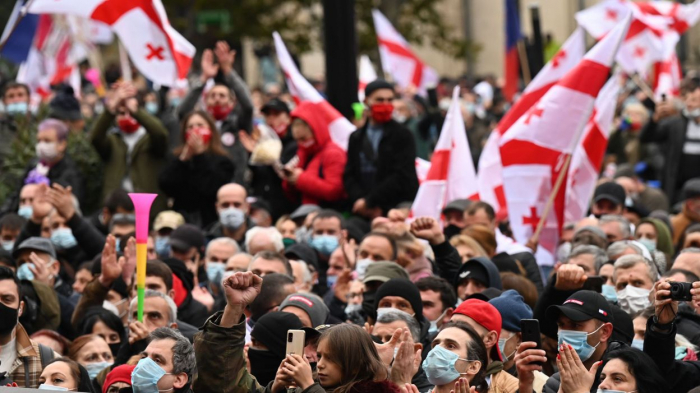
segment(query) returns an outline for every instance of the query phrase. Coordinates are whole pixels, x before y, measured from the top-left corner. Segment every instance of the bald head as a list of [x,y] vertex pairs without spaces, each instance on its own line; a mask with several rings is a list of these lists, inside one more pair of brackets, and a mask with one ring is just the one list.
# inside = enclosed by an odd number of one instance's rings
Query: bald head
[[247,195],[246,189],[241,185],[234,183],[229,183],[218,189],[216,207],[218,212],[233,207],[242,210],[247,214],[249,211],[249,207],[246,201]]
[[692,272],[697,275],[700,275],[700,253],[692,251],[698,250],[685,249],[687,250],[682,251],[675,260],[672,266],[673,269],[683,269]]

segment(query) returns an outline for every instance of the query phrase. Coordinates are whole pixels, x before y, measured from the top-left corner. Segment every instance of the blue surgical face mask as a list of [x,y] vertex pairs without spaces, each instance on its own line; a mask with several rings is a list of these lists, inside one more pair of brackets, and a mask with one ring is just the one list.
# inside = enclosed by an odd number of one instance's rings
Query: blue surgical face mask
[[687,356],[687,352],[688,352],[686,347],[675,347],[675,359],[678,360],[682,360]]
[[170,246],[169,237],[161,237],[159,236],[155,238],[155,249],[158,256],[162,258],[165,257],[169,257],[170,253]]
[[225,262],[207,262],[206,272],[208,278],[211,283],[218,283],[222,281],[225,268]]
[[240,209],[234,207],[230,207],[219,212],[220,219],[220,223],[225,227],[231,229],[236,230],[242,226],[245,221],[245,213]]
[[56,248],[61,249],[69,249],[77,245],[77,241],[73,235],[71,229],[67,228],[60,228],[53,231],[51,235],[51,241]]
[[632,347],[643,351],[644,341],[645,340],[637,339],[633,339],[631,346]]
[[26,219],[32,218],[31,217],[33,213],[33,209],[31,205],[26,205],[21,207],[20,207],[17,214],[22,217]]
[[455,353],[448,350],[443,347],[438,345],[431,350],[422,364],[423,370],[425,371],[428,381],[435,386],[440,386],[448,384],[454,381],[466,373],[461,373],[456,370],[455,365],[459,359],[470,363],[470,360],[461,358]]
[[338,276],[327,276],[326,278],[327,286],[330,288],[332,288],[335,284],[337,282]]
[[600,389],[599,387],[596,392],[599,393],[635,393],[638,391],[636,390],[628,392],[616,390]]
[[157,102],[152,101],[150,102],[146,102],[144,105],[145,110],[149,113],[153,115],[157,114],[159,108]]
[[28,103],[26,102],[15,102],[17,103],[12,103],[7,105],[5,108],[6,108],[6,112],[10,115],[25,114],[28,112]]
[[656,249],[657,245],[657,241],[655,240],[650,239],[646,238],[641,238],[637,239],[637,241],[646,247],[650,253],[653,253]]
[[16,274],[17,278],[21,280],[30,280],[28,281],[34,280],[34,275],[32,271],[30,270],[30,266],[34,268],[34,264],[28,262],[19,266],[19,267]]
[[511,333],[510,337],[506,339],[501,337],[498,341],[499,348],[500,352],[505,358],[504,362],[506,362],[514,355],[517,350],[517,346],[516,349],[509,355],[508,356],[505,352],[505,347],[508,341],[516,336],[516,334]]
[[13,249],[14,245],[14,240],[9,240],[11,241],[0,241],[0,244],[5,251],[10,251]]
[[181,101],[182,101],[180,97],[175,96],[171,96],[169,100],[170,100],[170,104],[174,107],[176,107],[180,105]]
[[150,358],[146,357],[139,361],[131,376],[132,386],[134,393],[155,393],[159,392],[157,384],[160,379],[165,375],[171,374],[167,373]]
[[102,362],[89,363],[85,365],[84,366],[88,373],[89,377],[91,380],[95,378],[100,372],[106,368],[111,366],[114,363],[110,362],[104,361]]
[[433,334],[438,332],[439,328],[438,324],[445,316],[448,309],[445,309],[443,312],[436,320],[430,321],[429,334]]
[[74,389],[69,389],[65,387],[50,385],[45,384],[41,384],[38,388],[39,390],[43,390],[62,391],[69,391]]
[[319,235],[312,238],[310,245],[316,250],[323,255],[328,256],[338,247],[339,243],[338,237],[330,235]]
[[559,330],[558,335],[558,345],[560,346],[565,343],[571,346],[579,356],[580,360],[584,362],[590,358],[600,342],[594,346],[591,346],[587,341],[587,337],[595,333],[605,325],[602,325],[591,333],[567,330]]
[[606,284],[602,285],[602,291],[601,293],[607,301],[616,304],[618,301],[617,293],[615,287],[612,285],[611,285]]

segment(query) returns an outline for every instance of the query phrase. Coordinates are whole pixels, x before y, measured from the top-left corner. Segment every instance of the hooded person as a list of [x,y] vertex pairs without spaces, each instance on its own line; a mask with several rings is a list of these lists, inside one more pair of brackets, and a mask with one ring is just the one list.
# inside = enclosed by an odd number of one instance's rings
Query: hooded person
[[[671,233],[668,226],[662,221],[656,218],[643,218],[636,227],[635,238],[648,249],[650,253],[657,251],[663,253],[666,258],[666,261],[671,261],[675,253]],[[645,224],[653,225],[653,229],[649,228],[645,228]]]
[[458,298],[463,300],[472,294],[479,293],[488,288],[495,288],[501,290],[503,289],[498,267],[490,260],[484,257],[478,257],[467,260],[460,268],[454,280],[454,285],[457,292]]
[[292,134],[297,143],[297,154],[299,161],[296,167],[285,171],[283,186],[286,192],[292,196],[298,191],[302,204],[314,204],[323,207],[337,207],[339,202],[345,198],[345,191],[343,183],[343,173],[345,168],[347,156],[343,150],[331,140],[328,128],[328,122],[322,111],[318,111],[316,105],[310,102],[303,102],[291,113],[292,121]]

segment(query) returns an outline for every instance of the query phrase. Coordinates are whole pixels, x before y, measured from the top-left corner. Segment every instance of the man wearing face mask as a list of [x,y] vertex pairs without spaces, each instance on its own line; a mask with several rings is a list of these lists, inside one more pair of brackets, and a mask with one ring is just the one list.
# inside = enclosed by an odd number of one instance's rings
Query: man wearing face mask
[[652,118],[640,134],[640,143],[656,143],[662,146],[663,155],[666,159],[662,172],[658,175],[662,182],[662,188],[672,205],[680,200],[680,190],[685,182],[700,175],[700,128],[700,82],[695,78],[685,80],[681,87],[681,98],[684,103],[684,108],[679,114],[672,100],[665,100],[656,104],[656,109]]
[[613,280],[617,293],[618,304],[623,310],[631,315],[641,312],[650,305],[649,294],[654,284],[658,280],[659,274],[657,268],[649,261],[645,257],[638,255],[626,255],[618,258],[614,265]]
[[371,219],[386,213],[400,202],[414,200],[418,187],[418,181],[415,169],[416,147],[410,131],[392,119],[395,92],[393,86],[384,80],[375,80],[365,87],[365,105],[369,108],[371,115],[363,127],[351,134],[347,152],[347,162],[344,173],[344,185],[350,201],[353,205],[353,212]]
[[150,343],[142,354],[142,358],[135,367],[131,377],[133,393],[151,393],[172,391],[174,393],[191,393],[192,380],[196,367],[194,348],[190,342],[176,330],[169,328],[160,328],[150,333]]
[[136,97],[137,93],[136,87],[131,82],[121,82],[109,93],[105,111],[100,115],[89,134],[90,140],[104,164],[102,195],[103,200],[115,190],[121,188],[129,192],[151,193],[162,194],[154,201],[151,211],[153,215],[166,209],[166,200],[158,186],[158,176],[166,162],[166,156],[168,152],[168,132],[160,121],[141,107]]
[[2,102],[6,111],[0,114],[0,138],[3,142],[0,146],[0,162],[4,161],[5,157],[10,151],[12,143],[18,131],[16,121],[17,117],[25,117],[29,115],[29,109],[30,91],[27,85],[15,82],[8,82],[5,86],[2,96]]
[[519,293],[514,290],[508,290],[503,292],[500,296],[490,300],[489,303],[497,309],[501,316],[502,320],[502,326],[498,342],[499,350],[503,358],[503,369],[512,375],[517,376],[515,365],[515,354],[519,345],[522,341],[521,328],[521,319],[531,319],[533,314],[531,308],[525,303],[523,298]]
[[245,246],[244,241],[247,230],[255,226],[249,216],[249,211],[250,207],[247,198],[247,192],[245,188],[239,184],[234,183],[230,183],[221,187],[217,193],[216,209],[219,216],[219,222],[215,222],[205,230],[208,241],[220,237],[228,237],[238,242],[240,249],[245,251]]

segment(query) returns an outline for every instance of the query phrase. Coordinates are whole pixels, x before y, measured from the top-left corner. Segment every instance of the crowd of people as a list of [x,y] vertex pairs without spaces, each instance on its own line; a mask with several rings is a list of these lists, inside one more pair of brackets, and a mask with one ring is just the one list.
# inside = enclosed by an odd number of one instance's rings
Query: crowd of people
[[[475,164],[490,133],[508,107],[494,78],[443,80],[426,98],[380,79],[368,84],[346,151],[332,140],[327,121],[312,104],[296,102],[276,84],[250,89],[234,69],[235,53],[223,41],[205,52],[187,91],[151,90],[145,80],[114,80],[103,98],[86,83],[79,100],[69,89],[58,89],[47,101],[44,119],[31,109],[29,87],[11,81],[4,85],[0,118],[0,161],[6,176],[22,141],[31,140],[35,154],[25,160],[1,207],[0,224],[0,385],[86,392],[337,392],[467,393],[700,392],[700,78],[687,76],[680,97],[656,102],[628,83],[617,103],[615,125],[587,218],[565,224],[553,267],[538,265],[536,241],[520,244],[513,240],[507,216],[483,201],[448,200],[440,218],[410,216],[419,184],[414,159],[430,159],[449,105],[451,86],[462,85],[461,106]],[[159,194],[151,208],[142,321],[136,292],[136,218],[130,192]],[[301,332],[303,352],[289,351],[290,331]]]

